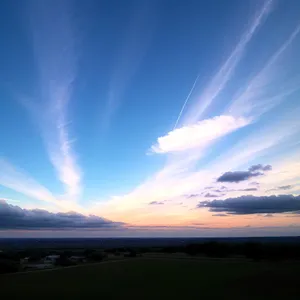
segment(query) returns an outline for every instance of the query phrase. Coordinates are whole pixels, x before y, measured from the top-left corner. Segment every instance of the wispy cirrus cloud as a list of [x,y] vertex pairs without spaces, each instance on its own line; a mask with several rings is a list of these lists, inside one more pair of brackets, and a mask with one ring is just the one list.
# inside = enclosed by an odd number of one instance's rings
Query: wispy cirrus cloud
[[70,199],[75,199],[80,194],[81,186],[81,172],[76,161],[76,156],[72,147],[75,139],[71,138],[69,133],[70,123],[68,119],[68,106],[72,96],[73,85],[76,75],[76,63],[75,42],[71,13],[71,8],[68,1],[63,1],[57,2],[55,6],[51,1],[45,1],[41,2],[36,0],[31,2],[28,8],[29,10],[33,40],[33,47],[38,69],[40,93],[37,103],[31,103],[32,112],[34,113],[34,118],[38,120],[49,157],[52,164],[57,172],[59,179],[65,186],[66,197]]
[[292,44],[299,34],[300,30],[300,25],[297,26],[289,37],[271,57],[259,72],[247,84],[243,92],[231,102],[226,111],[229,115],[238,116],[251,117],[256,119],[264,113],[280,103],[290,95],[299,89],[300,82],[299,77],[296,81],[292,76],[292,79],[282,81],[282,76],[286,71],[283,69],[279,70],[277,66],[278,61],[280,60],[285,52]]
[[42,201],[45,201],[53,204],[57,204],[58,202],[54,195],[45,187],[41,185],[22,170],[14,166],[6,160],[0,157],[0,185],[4,186],[10,189],[14,190],[32,198]]
[[133,78],[137,72],[149,46],[154,28],[155,10],[155,4],[149,0],[141,2],[137,2],[137,6],[133,9],[133,13],[131,16],[128,28],[126,28],[120,49],[117,54],[108,89],[108,94],[107,99],[103,113],[101,117],[103,129],[106,129],[109,125],[110,120],[117,109],[120,105],[122,98],[124,95]]
[[[275,106],[299,89],[300,84],[299,80],[291,79],[282,83],[282,75],[284,73],[277,68],[277,64],[285,52],[292,44],[300,32],[300,26],[298,26],[290,36],[272,56],[259,73],[248,82],[243,92],[241,93],[231,101],[229,107],[224,111],[224,115],[236,120],[241,119],[246,120],[245,126],[250,124],[257,120],[261,115]],[[241,59],[248,43],[257,29],[268,15],[272,5],[272,1],[266,1],[261,10],[256,16],[254,21],[242,38],[229,58],[205,90],[202,95],[185,115],[186,125],[180,128],[176,129],[179,119],[177,119],[174,129],[165,136],[158,138],[157,144],[152,147],[152,151],[160,153],[166,153],[168,148],[174,151],[181,149],[195,148],[197,145],[197,136],[200,140],[206,129],[201,127],[202,123],[215,119],[216,117],[209,120],[199,121],[204,111],[213,101],[225,87],[228,81],[233,76],[231,74]],[[196,80],[187,98],[184,103],[183,108],[185,107],[192,91],[195,89]],[[183,109],[181,109],[179,117],[183,114]],[[224,135],[228,134],[225,129]]]
[[[199,121],[203,113],[206,109],[225,87],[227,83],[231,78],[236,67],[242,58],[247,45],[259,27],[268,15],[272,5],[272,0],[265,1],[261,9],[254,18],[252,23],[243,35],[241,39],[227,60],[209,84],[196,102],[185,115],[185,126],[176,129],[177,125],[185,107],[196,85],[198,77],[194,83],[192,88],[187,97],[177,119],[173,130],[166,135],[158,138],[156,145],[152,146],[152,152],[164,153],[180,151],[200,147],[214,139],[225,135],[237,129],[250,124],[253,120],[253,116],[248,115],[246,119],[243,114],[232,116],[231,110],[223,115],[206,120]],[[288,46],[286,45],[284,49]]]
[[[237,129],[250,124],[258,118],[259,116],[275,106],[299,89],[300,81],[292,79],[291,83],[285,82],[285,89],[281,85],[278,91],[273,90],[279,86],[274,83],[274,75],[270,75],[275,64],[288,47],[289,47],[300,32],[300,25],[293,32],[286,42],[280,47],[270,59],[262,70],[250,82],[247,86],[245,91],[236,99],[232,102],[229,108],[225,111],[226,115],[221,116],[210,119],[197,122],[171,131],[166,135],[158,138],[156,145],[152,146],[152,151],[158,153],[163,153],[180,151],[199,147],[219,137],[224,136]],[[193,112],[198,110],[193,107]],[[270,96],[270,92],[274,95]],[[181,110],[180,115],[183,114]],[[275,88],[269,88],[273,86]]]
[[[207,108],[208,108],[215,98],[217,98],[221,92],[225,87],[228,81],[231,79],[238,64],[242,58],[248,44],[251,40],[253,36],[264,21],[268,15],[272,6],[272,0],[269,0],[264,2],[260,11],[259,10],[251,24],[243,34],[239,42],[233,51],[225,62],[214,76],[209,84],[198,98],[195,105],[191,109],[184,118],[184,124],[192,124],[198,121]],[[184,106],[187,104],[185,102]]]
[[[56,210],[71,211],[78,211],[85,212],[84,208],[81,207],[75,203],[54,194],[46,187],[42,185],[29,174],[21,168],[17,167],[7,160],[3,158],[0,158],[0,185],[8,188],[24,195],[32,199],[38,200],[42,202],[46,203],[50,205],[51,209]],[[6,199],[2,197],[0,198],[8,202],[19,203],[20,201],[16,199]]]

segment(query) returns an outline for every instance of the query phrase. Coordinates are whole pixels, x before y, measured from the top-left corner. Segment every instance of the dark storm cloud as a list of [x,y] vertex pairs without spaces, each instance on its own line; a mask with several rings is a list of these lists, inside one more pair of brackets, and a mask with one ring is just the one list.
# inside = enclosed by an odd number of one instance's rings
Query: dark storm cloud
[[150,205],[164,205],[164,202],[154,201],[153,201],[148,204]]
[[233,172],[226,172],[217,179],[218,182],[234,182],[236,183],[250,179],[250,178],[262,175],[264,174],[259,172],[253,173],[249,171],[235,171]]
[[201,194],[189,194],[191,195],[186,195],[187,198],[193,198],[201,196]]
[[259,189],[255,188],[247,188],[238,190],[239,191],[256,191]]
[[202,201],[197,205],[197,208],[209,208],[209,211],[217,213],[224,213],[241,215],[248,214],[261,214],[284,213],[292,212],[295,213],[300,213],[300,195],[296,196],[291,195],[265,196],[256,196],[248,195],[235,198],[229,198],[224,200]]
[[[252,187],[254,188],[235,189],[220,190],[220,189],[214,190],[214,192],[222,193],[227,192],[225,193],[234,192],[239,192],[237,191],[245,192],[254,191],[258,191],[258,188]],[[223,196],[227,194],[221,194],[223,195],[219,195],[219,196]]]
[[223,213],[216,213],[218,214],[214,214],[211,216],[225,217],[229,216],[228,215]]
[[267,165],[263,166],[262,164],[256,164],[258,165],[253,165],[248,169],[250,172],[263,171],[268,171],[272,170],[272,166],[271,165]]
[[94,215],[87,216],[73,212],[65,213],[52,213],[45,210],[35,209],[31,210],[23,209],[18,206],[11,205],[0,199],[0,229],[36,229],[34,230],[43,229],[74,229],[78,228],[83,229],[112,228],[119,227],[123,224],[117,223]]
[[[185,197],[189,199],[190,198],[202,197],[209,198],[214,198],[223,196],[226,194],[214,194],[207,192],[209,193],[205,192],[201,192],[203,193],[195,194],[185,195]],[[225,192],[223,191],[215,190],[215,192]]]
[[[207,198],[215,198],[222,197],[226,195],[226,193],[233,192],[241,191],[244,192],[256,191],[259,189],[255,187],[251,188],[239,189],[228,189],[224,186],[219,189],[211,190],[215,193],[207,192],[203,192],[199,194],[195,194],[185,195],[186,198],[204,197]],[[157,203],[152,203],[155,204],[159,204]],[[163,204],[162,202],[161,204]]]
[[261,176],[259,175],[264,175],[263,171],[269,171],[273,168],[269,165],[264,166],[260,164],[256,165],[254,165],[250,167],[247,171],[240,171],[226,172],[217,179],[218,182],[232,182],[236,183],[247,180],[254,177]]
[[223,195],[219,195],[208,193],[207,192],[204,196],[204,197],[209,198],[214,198],[222,196]]
[[271,189],[266,191],[267,192],[281,190],[288,190],[294,187],[291,185],[285,185],[283,186],[279,186],[276,188]]
[[278,189],[281,190],[287,190],[292,188],[294,186],[290,185],[287,185],[283,186],[279,186]]

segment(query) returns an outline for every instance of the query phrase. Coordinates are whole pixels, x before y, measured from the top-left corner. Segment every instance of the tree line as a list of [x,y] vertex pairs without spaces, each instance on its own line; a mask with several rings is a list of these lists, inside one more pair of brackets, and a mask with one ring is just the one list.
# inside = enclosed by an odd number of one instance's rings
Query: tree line
[[300,243],[295,244],[291,243],[290,244],[274,243],[244,242],[246,243],[233,243],[217,242],[213,241],[204,243],[190,244],[185,246],[175,247],[165,247],[160,249],[160,252],[165,253],[185,253],[192,256],[203,255],[203,256],[219,258],[230,257],[242,257],[251,259],[256,260],[273,260],[277,261],[282,260],[296,260],[300,259]]
[[195,243],[179,246],[157,247],[116,248],[106,249],[83,249],[79,251],[63,250],[30,249],[19,251],[8,250],[4,252],[0,252],[0,274],[5,273],[18,272],[21,268],[20,260],[28,257],[28,263],[36,263],[40,261],[48,255],[55,254],[60,255],[55,264],[58,266],[67,266],[77,264],[70,260],[73,255],[84,257],[85,261],[90,262],[98,262],[103,260],[109,255],[129,257],[134,257],[142,255],[144,253],[163,253],[167,254],[178,253],[183,253],[189,256],[200,256],[217,258],[236,257],[240,257],[250,259],[255,261],[266,260],[270,261],[293,260],[300,260],[300,243],[271,243],[253,242],[235,243],[211,241],[212,242]]

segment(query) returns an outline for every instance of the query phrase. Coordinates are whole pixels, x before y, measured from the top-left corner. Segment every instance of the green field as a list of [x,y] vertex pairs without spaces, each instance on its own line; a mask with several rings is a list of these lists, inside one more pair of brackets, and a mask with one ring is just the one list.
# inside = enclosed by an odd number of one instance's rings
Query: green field
[[0,277],[2,299],[23,299],[73,299],[231,299],[300,299],[300,263],[274,263],[250,262],[201,261],[182,259],[144,259],[137,258],[131,260],[70,268],[42,272],[38,271],[29,273],[4,275]]

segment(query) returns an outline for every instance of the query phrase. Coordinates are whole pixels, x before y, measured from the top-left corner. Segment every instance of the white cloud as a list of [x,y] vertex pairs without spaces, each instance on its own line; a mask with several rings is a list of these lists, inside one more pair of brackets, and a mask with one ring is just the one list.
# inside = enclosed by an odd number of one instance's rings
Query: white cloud
[[152,146],[152,151],[156,153],[166,153],[183,151],[198,148],[202,149],[208,146],[212,142],[217,139],[234,131],[249,124],[249,121],[243,118],[235,118],[231,116],[224,115],[197,122],[196,124],[179,128],[169,132],[166,136],[159,137],[156,145]]

